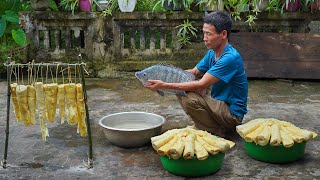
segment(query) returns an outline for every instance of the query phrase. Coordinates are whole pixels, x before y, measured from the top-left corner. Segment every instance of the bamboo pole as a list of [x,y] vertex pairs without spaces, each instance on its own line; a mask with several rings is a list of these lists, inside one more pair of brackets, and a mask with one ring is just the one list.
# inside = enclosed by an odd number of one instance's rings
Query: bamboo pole
[[[11,88],[10,89],[11,81],[11,74],[12,66],[7,66],[7,115],[6,128],[5,132],[6,136],[5,143],[5,147],[3,163],[3,167],[5,170],[7,163],[7,154],[8,148],[9,132],[9,128],[10,110],[10,104]],[[8,57],[7,63],[10,63],[10,57]]]
[[[90,124],[89,115],[88,107],[87,102],[87,95],[85,82],[84,73],[84,65],[81,65],[80,68],[81,77],[81,81],[83,89],[84,97],[84,101],[86,113],[86,119],[87,127],[88,137],[89,149],[88,164],[88,168],[93,168],[93,159],[92,144],[92,140]],[[81,53],[79,56],[81,60]]]
[[[41,68],[41,66],[45,67],[49,66],[47,67],[57,67],[58,64],[60,68],[62,65],[63,67],[74,66],[80,66],[84,65],[84,66],[87,64],[83,63],[77,63],[73,64],[63,63],[33,63],[32,65],[35,67],[40,66]],[[7,68],[9,66],[13,67],[17,66],[22,67],[26,67],[30,66],[30,63],[26,64],[23,64],[11,62],[9,64],[8,62],[4,64]]]

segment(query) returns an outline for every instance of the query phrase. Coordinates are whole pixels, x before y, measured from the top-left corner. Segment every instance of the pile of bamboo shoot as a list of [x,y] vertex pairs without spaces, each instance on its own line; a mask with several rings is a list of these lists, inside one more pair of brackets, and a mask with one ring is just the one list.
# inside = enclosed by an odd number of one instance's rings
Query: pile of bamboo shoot
[[152,145],[159,155],[163,156],[165,155],[170,158],[179,159],[182,155],[184,159],[192,159],[195,154],[198,160],[203,160],[207,158],[209,154],[213,155],[220,152],[224,153],[235,145],[235,143],[231,141],[221,138],[215,136],[205,131],[200,130],[196,130],[189,126],[181,129],[173,129],[166,132],[160,135],[151,138]]
[[82,84],[71,83],[67,84],[62,84],[58,85],[57,83],[45,84],[41,82],[36,82],[31,85],[19,85],[16,83],[11,83],[11,94],[14,111],[18,122],[24,122],[24,126],[35,125],[36,123],[36,109],[38,109],[39,121],[40,126],[43,140],[46,141],[46,137],[49,136],[46,122],[47,120],[51,123],[55,122],[57,103],[59,108],[59,114],[61,118],[61,124],[64,124],[65,114],[67,111],[67,120],[70,125],[78,125],[78,132],[82,138],[87,135],[87,129],[86,125],[85,118],[86,117]]
[[250,142],[254,142],[258,145],[263,146],[269,144],[272,146],[277,146],[282,145],[288,148],[294,145],[294,143],[299,143],[303,141],[308,141],[315,138],[318,135],[314,132],[310,131],[299,128],[289,122],[276,119],[272,118],[262,118],[256,119],[250,121],[245,124],[236,126],[236,129],[238,133],[245,141]]

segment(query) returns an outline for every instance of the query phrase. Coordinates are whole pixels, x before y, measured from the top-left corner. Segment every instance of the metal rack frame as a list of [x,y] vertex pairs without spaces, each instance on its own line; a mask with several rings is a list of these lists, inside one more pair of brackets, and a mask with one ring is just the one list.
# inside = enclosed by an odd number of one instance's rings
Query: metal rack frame
[[[91,129],[90,124],[88,108],[87,101],[87,95],[85,81],[84,74],[85,68],[84,70],[85,63],[79,63],[73,64],[61,63],[57,64],[53,63],[33,63],[33,66],[46,67],[57,67],[57,65],[64,67],[71,67],[69,66],[79,67],[80,69],[81,83],[83,88],[84,100],[86,115],[86,120],[88,136],[88,143],[89,147],[88,158],[88,163],[87,168],[93,168],[93,161],[92,142]],[[14,67],[18,66],[19,67],[27,67],[31,65],[29,64],[16,64],[11,62],[10,57],[9,57],[7,62],[3,65],[5,65],[7,69],[7,88],[8,86],[7,93],[7,114],[6,127],[5,134],[6,132],[5,146],[4,157],[2,163],[4,170],[7,166],[8,142],[9,138],[9,129],[10,111],[10,107],[11,87],[10,89],[11,81],[11,72],[13,68]],[[78,56],[81,58],[81,55]]]

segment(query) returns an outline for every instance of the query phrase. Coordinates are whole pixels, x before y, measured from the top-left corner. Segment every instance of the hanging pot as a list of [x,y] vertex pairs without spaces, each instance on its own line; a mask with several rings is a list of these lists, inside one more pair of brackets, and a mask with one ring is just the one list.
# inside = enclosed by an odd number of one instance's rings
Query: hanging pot
[[79,7],[80,11],[87,12],[91,12],[91,4],[90,0],[79,0]]
[[119,8],[121,12],[133,12],[137,2],[137,0],[118,0],[118,2]]
[[110,4],[109,0],[96,0],[97,4],[98,4],[97,9],[97,11],[101,11],[105,10],[109,8]]
[[[284,10],[291,12],[293,12],[298,11],[298,10],[300,7],[300,1],[298,0],[284,0],[283,2],[284,6]],[[290,1],[287,3],[288,2],[285,1]],[[286,5],[288,4],[288,6]]]
[[316,0],[310,4],[310,8],[311,12],[313,12],[320,11],[320,0]]
[[33,10],[38,11],[46,11],[49,7],[49,0],[30,0],[30,3]]

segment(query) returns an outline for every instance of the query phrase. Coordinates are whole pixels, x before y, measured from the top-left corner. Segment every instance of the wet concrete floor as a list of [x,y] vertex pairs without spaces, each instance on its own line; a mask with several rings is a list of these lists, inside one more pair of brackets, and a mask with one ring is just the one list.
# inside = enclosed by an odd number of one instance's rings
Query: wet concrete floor
[[[185,177],[176,176],[164,170],[157,154],[150,145],[138,148],[125,149],[110,144],[106,138],[98,122],[102,117],[113,113],[127,111],[143,111],[155,113],[164,116],[167,121],[163,127],[163,131],[174,128],[180,128],[185,127],[191,123],[179,105],[174,96],[161,97],[157,94],[144,88],[133,76],[117,79],[86,79],[88,91],[88,103],[90,111],[90,118],[93,140],[94,167],[90,169],[86,168],[88,148],[88,140],[79,136],[76,131],[76,127],[65,124],[61,125],[58,117],[55,123],[48,124],[50,136],[46,142],[42,142],[39,124],[28,128],[16,122],[11,104],[10,117],[10,126],[8,158],[8,166],[5,170],[0,166],[0,179],[77,179],[185,179]],[[245,117],[244,122],[256,118],[264,118],[271,117],[289,121],[302,128],[320,133],[320,82],[272,80],[249,80],[249,94],[248,113]],[[296,162],[285,164],[271,164],[257,161],[249,157],[245,152],[242,139],[237,136],[234,140],[236,144],[235,148],[227,152],[221,170],[214,174],[205,177],[201,177],[197,179],[316,179],[320,179],[320,141],[319,137],[307,143],[304,157]],[[6,115],[6,80],[0,80],[0,152],[2,160],[4,150]]]

